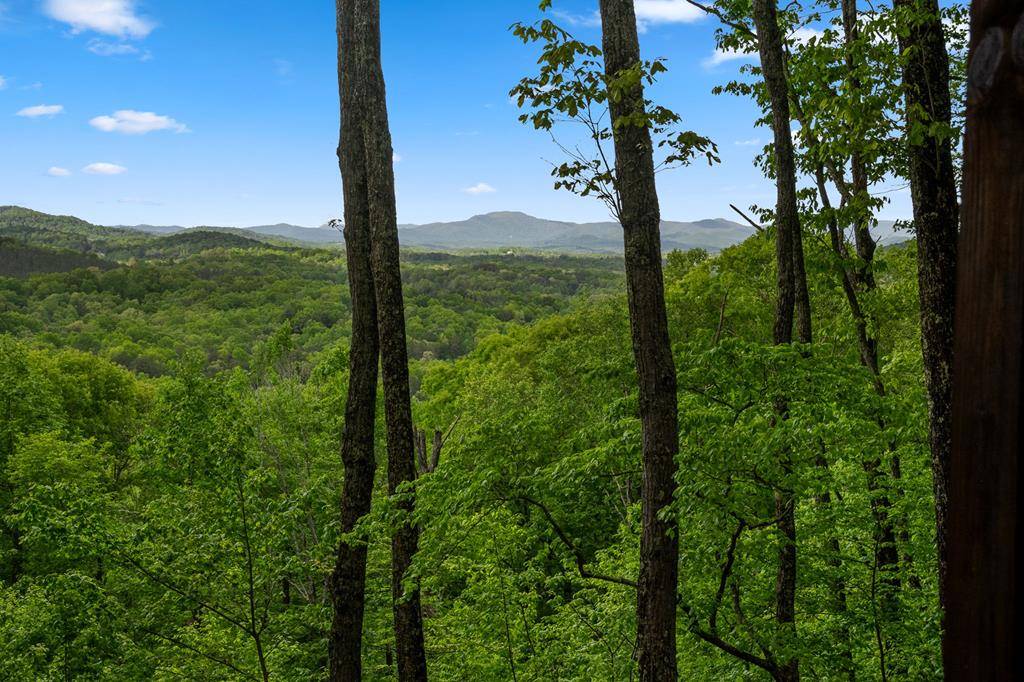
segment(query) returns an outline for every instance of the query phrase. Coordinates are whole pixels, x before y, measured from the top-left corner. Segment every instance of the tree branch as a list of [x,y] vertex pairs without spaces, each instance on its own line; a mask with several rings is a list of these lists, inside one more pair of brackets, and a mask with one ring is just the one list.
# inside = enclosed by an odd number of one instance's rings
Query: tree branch
[[557,522],[549,510],[543,503],[523,495],[518,495],[516,498],[539,509],[545,517],[558,537],[573,555],[580,575],[584,578],[600,580],[630,587],[637,589],[637,582],[628,579],[591,572],[586,566],[586,560],[582,553]]
[[749,224],[758,232],[763,234],[766,231],[763,227],[754,221],[746,214],[733,204],[729,203],[730,208],[738,214]]
[[716,8],[703,4],[694,0],[685,0],[691,5],[719,19],[725,25],[749,37],[756,39],[757,37],[755,32],[747,26],[733,21],[724,16],[722,12]]

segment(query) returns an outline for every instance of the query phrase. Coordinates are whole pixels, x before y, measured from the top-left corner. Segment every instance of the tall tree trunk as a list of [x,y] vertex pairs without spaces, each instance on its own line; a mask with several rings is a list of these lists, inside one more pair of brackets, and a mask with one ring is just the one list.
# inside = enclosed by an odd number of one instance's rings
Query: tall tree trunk
[[936,0],[894,0],[894,6],[915,14],[900,32],[900,52],[906,56],[903,73],[908,133],[907,140],[919,140],[908,145],[908,164],[918,249],[918,276],[921,316],[921,333],[926,385],[929,399],[930,442],[936,514],[936,532],[940,581],[940,602],[944,604],[944,590],[947,561],[946,545],[948,509],[949,463],[951,444],[951,401],[957,245],[958,209],[951,144],[947,137],[928,132],[930,124],[948,125],[951,120],[948,55]]
[[[337,29],[339,49],[339,89],[342,117],[338,154],[343,184],[346,254],[352,313],[352,335],[349,353],[349,381],[342,440],[342,460],[345,472],[341,504],[341,529],[343,534],[351,533],[360,519],[370,511],[375,469],[374,430],[378,368],[378,337],[374,286],[371,268],[370,215],[367,194],[366,164],[358,108],[358,86],[354,72],[356,29],[349,3],[339,2],[337,9]],[[334,682],[361,680],[361,654],[367,551],[364,543],[341,541],[331,582],[333,618],[329,641],[330,679]]]
[[[643,437],[642,533],[637,603],[639,663],[640,679],[645,682],[675,680],[677,676],[676,649],[676,605],[679,545],[675,521],[660,518],[662,511],[672,503],[676,485],[675,481],[678,440],[677,382],[667,323],[660,238],[660,211],[656,188],[651,136],[647,127],[615,124],[645,107],[643,88],[639,83],[610,101],[614,137],[616,186],[621,204],[620,222],[624,233],[625,263],[633,350],[639,385],[639,403]],[[600,0],[605,68],[610,79],[641,62],[633,0]]]
[[[775,225],[778,296],[772,340],[779,346],[793,341],[794,308],[800,302],[799,329],[801,340],[811,340],[810,312],[806,297],[806,285],[796,192],[796,167],[792,141],[787,72],[781,32],[779,28],[775,0],[753,0],[753,16],[758,40],[762,73],[769,96],[772,119],[777,196]],[[795,636],[795,605],[797,562],[795,499],[788,483],[778,486],[775,496],[780,541],[776,588],[776,621],[789,638]],[[779,664],[775,679],[786,682],[799,680],[799,660],[794,657]],[[780,396],[776,410],[781,421],[787,418],[788,409],[785,398]],[[791,452],[780,453],[783,472],[788,474],[792,469]]]
[[413,520],[416,474],[403,294],[400,264],[392,148],[386,102],[385,84],[381,62],[379,0],[352,0],[358,26],[358,49],[362,97],[365,115],[362,119],[362,136],[366,157],[366,175],[371,237],[371,262],[375,287],[387,438],[389,496],[399,496],[397,507],[404,513],[402,522],[392,536],[392,593],[398,676],[402,682],[427,680],[427,672],[419,584],[407,584],[408,573],[418,548],[419,530]]
[[[872,511],[876,526],[875,539],[875,563],[882,578],[882,610],[885,622],[891,624],[898,620],[898,597],[902,584],[899,574],[899,549],[897,545],[896,525],[900,526],[900,538],[906,547],[910,540],[906,522],[897,524],[892,515],[892,503],[888,493],[883,489],[885,477],[882,470],[882,457],[878,456],[863,460],[863,468],[867,474]],[[876,290],[873,260],[877,245],[870,232],[869,185],[866,162],[860,150],[854,148],[850,156],[851,178],[846,199],[855,208],[853,222],[854,246],[858,266],[851,271],[855,299],[861,295],[870,298]],[[861,82],[857,75],[858,64],[855,55],[859,34],[857,0],[842,0],[842,13],[849,91],[859,105],[861,93]],[[858,335],[862,362],[872,374],[873,385],[878,396],[884,398],[886,393],[880,370],[877,338],[867,330],[875,325],[870,323],[869,314],[861,303],[850,303],[861,329]],[[900,465],[898,453],[891,452],[893,480],[899,480]],[[878,416],[879,429],[885,430],[886,426],[883,416]],[[905,565],[909,568],[910,560],[907,555]],[[896,489],[897,497],[902,490]]]
[[[380,54],[379,0],[338,0],[339,80],[342,111],[341,164],[345,187],[346,235],[350,282],[353,290],[353,333],[349,409],[354,412],[352,431],[369,437],[368,447],[350,455],[352,468],[363,475],[352,485],[363,484],[349,495],[350,465],[346,459],[346,494],[343,503],[343,531],[351,515],[355,521],[368,510],[373,477],[372,442],[378,351],[383,375],[388,448],[388,491],[393,497],[404,484],[415,481],[413,438],[397,228],[391,143]],[[392,593],[399,680],[426,681],[426,665],[418,587],[406,591],[404,581],[418,546],[418,530],[411,520],[414,503],[411,491],[403,494],[398,505],[408,516],[392,537]],[[348,571],[347,580],[335,579],[335,617],[337,638],[332,630],[332,679],[359,680],[359,648],[365,585],[365,548],[351,548],[342,544],[336,576]],[[372,363],[372,383],[362,380],[370,378],[366,363]],[[341,604],[343,596],[352,598],[354,605]],[[358,321],[356,307],[357,292],[360,305]],[[351,431],[347,413],[346,436]],[[357,378],[357,327],[359,371]]]
[[1023,0],[977,0],[972,4],[971,43],[968,73],[968,103],[964,161],[963,228],[958,279],[950,489],[949,542],[944,650],[947,680],[1024,680],[1024,620],[1021,615],[1021,530],[1019,498],[1022,409],[1024,334],[1024,16]]

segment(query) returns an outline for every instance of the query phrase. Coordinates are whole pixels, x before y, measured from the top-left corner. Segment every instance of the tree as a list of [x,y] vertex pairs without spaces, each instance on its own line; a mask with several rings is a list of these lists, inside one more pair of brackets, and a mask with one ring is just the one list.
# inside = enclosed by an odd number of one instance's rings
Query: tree
[[[609,102],[615,154],[615,183],[621,207],[619,218],[624,234],[626,273],[633,350],[639,385],[640,415],[643,433],[642,525],[637,601],[639,679],[649,681],[676,679],[677,674],[676,655],[676,611],[679,545],[675,518],[666,518],[664,513],[672,503],[676,486],[678,439],[676,370],[668,333],[660,238],[660,211],[656,186],[651,135],[644,117],[646,103],[641,79],[635,78],[613,91]],[[633,0],[600,0],[605,75],[612,82],[641,64]]]
[[[761,70],[769,96],[774,140],[774,167],[777,191],[775,218],[776,238],[777,296],[773,340],[776,345],[791,344],[795,307],[797,311],[800,342],[809,344],[812,340],[811,320],[796,191],[796,167],[792,139],[786,59],[775,0],[753,0],[753,15],[761,61]],[[789,485],[784,482],[775,492],[777,524],[781,534],[776,583],[776,619],[784,630],[795,632],[796,624],[795,608],[797,575],[796,502]],[[780,663],[774,678],[783,681],[799,680],[799,660],[794,657]],[[786,419],[788,410],[785,396],[779,396],[777,411],[780,419]],[[784,473],[791,471],[791,452],[781,453]]]
[[9,521],[8,514],[17,501],[13,482],[7,476],[8,461],[15,453],[19,438],[35,429],[48,426],[52,428],[62,425],[56,401],[47,388],[43,373],[31,362],[27,347],[4,335],[0,335],[0,453],[0,547],[2,551],[2,580],[11,585],[15,584],[22,575],[24,562],[21,530]]
[[1024,2],[1003,3],[981,0],[972,3],[966,138],[964,148],[963,222],[959,257],[952,413],[952,446],[949,473],[948,559],[944,653],[948,680],[1019,679],[1022,669],[1020,602],[1020,475],[1022,383],[1021,359],[1024,348],[1024,287],[1021,277],[1024,272],[1024,126],[1020,125],[1024,96],[1021,78],[1024,66]]
[[[678,424],[675,366],[668,333],[660,237],[660,211],[656,187],[653,134],[661,136],[680,119],[675,113],[651,104],[644,96],[644,84],[666,68],[659,62],[641,61],[635,13],[632,0],[601,0],[602,49],[578,41],[546,19],[538,27],[516,26],[515,33],[525,41],[546,40],[540,76],[523,80],[512,92],[522,106],[528,101],[535,111],[520,118],[548,131],[559,114],[582,124],[595,151],[591,154],[563,145],[571,160],[555,168],[556,185],[584,196],[594,195],[603,200],[623,227],[627,291],[634,361],[639,387],[639,412],[643,436],[642,522],[639,577],[637,581],[637,646],[641,680],[660,680],[676,678],[676,611],[679,549],[676,520],[668,515],[676,487]],[[706,138],[685,132],[668,135],[657,144],[670,150],[662,166],[685,163],[698,153],[717,161],[715,146]],[[613,162],[604,147],[610,139],[614,149]]]
[[352,536],[360,519],[370,512],[375,469],[374,436],[379,351],[374,283],[371,266],[371,224],[359,89],[359,63],[357,19],[354,2],[338,0],[337,15],[339,89],[342,115],[338,155],[343,183],[346,255],[352,312],[352,333],[349,351],[349,381],[342,438],[341,457],[345,471],[341,507],[341,539],[331,580],[333,618],[329,642],[331,679],[337,681],[362,679],[362,646],[367,552],[364,539]]
[[921,312],[921,337],[926,385],[929,399],[930,443],[936,514],[936,531],[940,581],[940,603],[944,601],[942,588],[947,562],[946,542],[948,515],[949,462],[951,443],[951,405],[954,315],[959,214],[952,146],[953,139],[949,59],[937,0],[894,0],[894,9],[902,12],[898,46],[904,58],[903,79],[906,113],[907,160],[918,249],[918,278]]
[[[369,265],[368,281],[372,283],[376,314],[376,327],[384,391],[388,462],[388,492],[401,513],[392,536],[392,598],[399,680],[425,680],[427,675],[419,585],[409,574],[418,546],[419,531],[412,518],[416,474],[406,338],[393,173],[393,153],[388,123],[384,79],[380,58],[379,0],[338,0],[339,67],[343,128],[340,152],[343,170],[350,163],[359,165],[354,174],[360,196],[356,200],[363,231],[359,238],[362,255],[361,269]],[[371,435],[373,415],[370,411]],[[361,360],[368,362],[369,354]]]
[[[824,37],[801,47],[796,70],[803,79],[791,85],[794,108],[801,125],[801,141],[806,150],[803,161],[814,177],[820,213],[813,218],[826,226],[828,242],[837,266],[841,286],[855,325],[860,362],[871,374],[872,386],[881,399],[886,391],[879,362],[877,322],[871,312],[877,289],[873,261],[877,245],[870,231],[874,209],[882,202],[869,194],[869,184],[883,180],[885,154],[878,152],[886,125],[885,107],[893,104],[885,96],[886,89],[862,82],[875,74],[870,70],[871,50],[879,51],[881,61],[892,60],[891,49],[882,41],[862,38],[857,0],[840,0],[842,40],[834,45]],[[885,489],[886,477],[882,453],[865,452],[862,462],[867,478],[871,507],[876,527],[874,558],[882,586],[878,638],[881,651],[891,649],[891,629],[898,621],[898,594],[901,587],[896,527],[890,496]],[[895,441],[889,440],[892,479],[901,478],[900,456],[892,452]],[[840,207],[833,207],[827,183],[830,179],[840,195]],[[820,92],[827,93],[835,104],[818,106]],[[852,227],[853,254],[846,237],[846,227]],[[836,85],[821,73],[827,73],[834,67]],[[877,419],[880,430],[888,428],[881,413]],[[901,523],[905,545],[906,525]],[[837,87],[846,95],[840,99]]]

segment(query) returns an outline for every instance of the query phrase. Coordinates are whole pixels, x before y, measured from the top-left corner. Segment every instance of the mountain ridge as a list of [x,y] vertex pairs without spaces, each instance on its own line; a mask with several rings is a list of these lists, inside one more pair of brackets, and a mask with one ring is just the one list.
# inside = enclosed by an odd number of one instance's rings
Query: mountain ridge
[[[403,247],[452,251],[469,250],[514,250],[518,249],[583,254],[620,254],[622,249],[621,227],[615,221],[575,222],[539,218],[520,211],[498,211],[473,215],[466,220],[399,225],[400,240]],[[257,239],[311,246],[339,246],[344,243],[341,231],[328,226],[310,227],[284,223],[243,227],[191,226],[142,224],[138,225],[96,226],[105,229],[157,235],[170,235],[198,230],[228,232]],[[724,218],[712,218],[688,222],[664,220],[661,224],[662,251],[699,248],[714,252],[743,241],[755,233],[753,227]],[[905,241],[910,236],[895,231],[893,221],[880,221],[874,232],[882,245]],[[58,216],[82,224],[89,223],[70,216]]]
[[[495,249],[525,249],[577,253],[620,253],[622,246],[620,226],[613,221],[580,223],[539,218],[520,211],[498,211],[474,215],[464,220],[398,225],[402,246],[450,250]],[[722,218],[715,218],[690,222],[662,221],[663,250],[698,248],[716,251],[744,240],[755,232],[750,227]],[[208,225],[196,226],[119,225],[114,227],[155,234],[170,234],[200,229],[245,232],[257,235],[281,238],[305,244],[330,245],[344,243],[340,231],[327,226],[312,227],[283,223],[235,228],[217,227]]]

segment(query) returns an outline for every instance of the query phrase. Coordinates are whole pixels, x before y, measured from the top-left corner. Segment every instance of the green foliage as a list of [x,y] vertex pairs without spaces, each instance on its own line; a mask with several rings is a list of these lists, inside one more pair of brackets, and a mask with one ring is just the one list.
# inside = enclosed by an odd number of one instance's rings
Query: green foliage
[[[333,564],[341,470],[338,456],[348,356],[339,342],[305,356],[290,321],[284,321],[254,350],[249,368],[213,371],[203,354],[187,355],[160,379],[146,379],[81,350],[34,349],[34,342],[0,336],[0,387],[3,501],[0,606],[0,677],[116,679],[232,679],[247,677],[312,681],[324,676],[330,607],[324,581]],[[877,576],[872,567],[874,527],[862,458],[867,451],[903,466],[893,514],[906,521],[907,535],[901,546],[921,587],[900,591],[895,663],[918,679],[937,678],[938,640],[925,410],[917,325],[914,247],[881,249],[875,307],[888,395],[877,397],[855,351],[852,322],[828,270],[816,270],[811,282],[818,337],[811,353],[770,345],[774,273],[771,241],[757,236],[714,257],[697,250],[667,256],[667,298],[680,382],[680,492],[673,506],[681,537],[680,672],[693,679],[740,679],[759,675],[699,638],[716,610],[719,635],[737,647],[756,650],[758,641],[799,654],[808,673],[827,679],[849,650],[862,677],[876,673]],[[566,312],[490,335],[461,360],[424,362],[415,368],[417,424],[449,434],[437,470],[419,479],[416,517],[424,532],[413,573],[422,581],[430,675],[437,680],[530,679],[627,680],[634,667],[636,548],[639,529],[640,435],[625,297],[617,293],[579,303]],[[389,510],[379,476],[374,513],[359,527],[370,551],[365,654],[369,679],[390,678]],[[798,500],[800,574],[796,638],[774,627],[773,488],[791,488]],[[734,534],[738,534],[724,603],[716,606],[723,561]],[[774,396],[792,395],[790,420],[773,426]],[[836,613],[830,583],[844,583],[848,610]],[[792,471],[779,468],[779,448],[793,452]],[[451,259],[438,256],[427,262],[451,275]],[[734,588],[739,595],[744,621],[731,605]]]
[[[903,67],[908,55],[899,53],[898,38],[924,19],[922,6],[860,6],[857,19],[857,38],[849,43],[845,39],[840,0],[825,0],[814,3],[790,3],[779,10],[779,20],[785,35],[792,115],[799,128],[793,132],[799,171],[808,177],[807,188],[803,193],[804,223],[820,236],[827,221],[834,218],[842,229],[860,220],[872,221],[889,202],[889,193],[906,187],[908,173],[905,143],[918,141],[926,134],[952,139],[953,150],[959,150],[964,120],[967,8],[959,3],[940,9],[950,61],[953,125],[928,120],[922,111],[905,112],[902,84]],[[752,30],[745,28],[748,5],[730,0],[717,0],[712,9],[726,21],[716,35],[720,49],[757,53],[757,42]],[[766,126],[770,124],[770,106],[759,66],[750,64],[740,67],[741,77],[713,89],[717,92],[752,98],[763,112],[757,123]],[[874,189],[869,195],[848,196],[848,187],[835,187],[836,180],[848,174],[848,162],[854,153],[864,162],[867,180]],[[821,170],[832,196],[832,209],[826,210],[815,186],[815,170]],[[768,177],[775,177],[770,144],[756,159]],[[772,221],[770,210],[756,208],[768,224]],[[885,190],[877,187],[896,185]]]
[[613,121],[608,103],[623,101],[625,94],[643,85],[653,85],[658,74],[668,70],[663,60],[644,61],[611,76],[606,74],[600,48],[580,41],[548,18],[533,25],[514,24],[512,33],[526,44],[537,43],[541,45],[538,74],[521,80],[509,93],[519,107],[528,110],[518,118],[539,130],[551,132],[557,123],[568,123],[583,131],[579,141],[556,143],[568,159],[551,170],[555,189],[564,189],[581,196],[593,196],[604,202],[614,216],[619,217],[620,208],[612,144],[613,128],[625,126],[648,128],[657,146],[663,153],[657,164],[658,171],[689,164],[697,156],[704,156],[710,165],[719,161],[717,146],[709,139],[691,131],[676,131],[682,119],[674,112],[645,98],[638,110],[619,113]]

